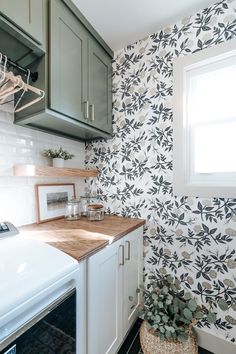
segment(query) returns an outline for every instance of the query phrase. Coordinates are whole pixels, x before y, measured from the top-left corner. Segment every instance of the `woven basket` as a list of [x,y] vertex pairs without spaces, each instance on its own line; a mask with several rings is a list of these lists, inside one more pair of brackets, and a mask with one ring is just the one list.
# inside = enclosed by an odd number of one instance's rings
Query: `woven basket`
[[144,321],[141,326],[140,331],[140,336],[141,346],[144,354],[198,354],[198,348],[196,338],[193,333],[189,336],[188,340],[184,343],[172,340],[162,340],[158,337],[149,332],[146,321]]

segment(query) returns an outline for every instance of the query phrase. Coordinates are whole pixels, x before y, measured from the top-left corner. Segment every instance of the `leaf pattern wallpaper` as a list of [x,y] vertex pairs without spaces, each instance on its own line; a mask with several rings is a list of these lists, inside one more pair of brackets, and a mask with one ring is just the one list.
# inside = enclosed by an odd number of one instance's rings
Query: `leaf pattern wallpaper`
[[236,0],[223,0],[200,12],[135,43],[116,53],[113,65],[113,138],[107,141],[96,141],[86,144],[86,163],[88,167],[97,167],[101,172],[98,179],[91,181],[88,187],[102,199],[109,213],[131,217],[143,218],[147,220],[144,236],[145,274],[153,271],[159,274],[172,273],[179,277],[184,287],[190,289],[203,303],[222,298],[227,301],[230,310],[223,312],[217,307],[218,319],[213,327],[207,322],[200,324],[214,333],[230,341],[235,342],[236,328],[236,199],[181,197],[174,197],[172,187],[173,172],[172,83],[172,65],[174,57],[187,55],[227,40],[236,40]]

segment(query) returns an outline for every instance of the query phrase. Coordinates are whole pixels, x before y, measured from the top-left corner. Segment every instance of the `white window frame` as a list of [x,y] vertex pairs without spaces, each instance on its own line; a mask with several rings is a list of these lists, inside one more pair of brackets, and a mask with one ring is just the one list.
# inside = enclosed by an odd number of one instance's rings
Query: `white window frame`
[[[191,154],[187,152],[191,149],[190,138],[190,131],[187,122],[187,104],[186,85],[188,72],[192,69],[214,63],[220,60],[234,56],[236,61],[236,40],[234,39],[210,48],[182,57],[176,58],[173,64],[173,189],[174,195],[181,196],[217,197],[223,197],[236,198],[236,173],[222,174],[222,179],[220,174],[213,176],[215,174],[200,174],[195,178],[190,179],[191,171],[193,163],[190,159]],[[235,90],[235,105],[236,103],[236,88]],[[236,131],[235,138],[236,140]],[[236,150],[235,157],[236,159]]]

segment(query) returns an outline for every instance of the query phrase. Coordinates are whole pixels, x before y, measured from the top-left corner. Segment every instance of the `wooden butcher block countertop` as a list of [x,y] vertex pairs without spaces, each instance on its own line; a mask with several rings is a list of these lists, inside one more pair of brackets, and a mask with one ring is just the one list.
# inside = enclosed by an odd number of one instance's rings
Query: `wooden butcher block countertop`
[[33,239],[41,240],[68,254],[79,261],[80,261],[95,253],[103,248],[107,245],[115,241],[141,226],[145,224],[145,220],[139,219],[119,217],[119,216],[106,215],[103,221],[89,221],[84,217],[76,221],[69,221],[62,219],[47,222],[40,224],[34,224],[23,226],[19,228],[21,234],[25,237]]

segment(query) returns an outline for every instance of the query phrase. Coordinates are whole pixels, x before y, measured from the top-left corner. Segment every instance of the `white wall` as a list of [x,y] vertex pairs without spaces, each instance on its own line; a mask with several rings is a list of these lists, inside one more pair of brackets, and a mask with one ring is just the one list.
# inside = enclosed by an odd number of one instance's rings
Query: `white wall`
[[26,164],[49,165],[50,161],[41,155],[42,149],[53,148],[57,148],[61,146],[76,156],[72,159],[65,162],[67,167],[73,167],[84,168],[84,143],[71,140],[40,132],[30,129],[21,127],[13,124],[13,119],[12,106],[8,105],[8,107],[4,106],[0,106],[0,221],[10,221],[18,226],[32,223],[36,221],[35,193],[34,189],[34,185],[38,183],[62,183],[64,182],[76,184],[76,194],[80,195],[84,193],[85,183],[83,179],[75,178],[52,178],[44,177],[40,178],[30,177],[14,177],[12,167],[16,164]]

